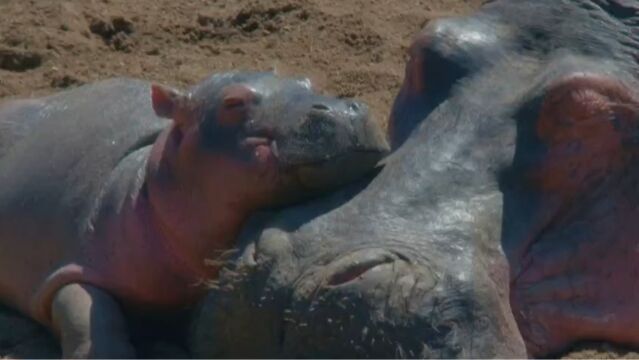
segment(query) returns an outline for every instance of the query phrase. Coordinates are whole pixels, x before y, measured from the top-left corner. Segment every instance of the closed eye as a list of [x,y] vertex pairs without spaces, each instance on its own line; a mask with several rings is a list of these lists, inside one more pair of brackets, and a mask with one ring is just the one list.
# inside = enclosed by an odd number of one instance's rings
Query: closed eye
[[242,107],[245,105],[245,100],[242,98],[236,97],[230,96],[232,97],[228,97],[224,98],[223,103],[225,108],[230,109],[234,109]]

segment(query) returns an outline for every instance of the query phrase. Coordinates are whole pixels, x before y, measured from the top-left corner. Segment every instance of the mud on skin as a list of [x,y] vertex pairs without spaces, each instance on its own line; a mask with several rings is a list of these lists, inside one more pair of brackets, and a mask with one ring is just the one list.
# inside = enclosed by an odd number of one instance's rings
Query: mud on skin
[[637,71],[639,0],[499,0],[490,2],[472,16],[437,20],[427,25],[410,48],[405,80],[391,114],[390,134],[394,151],[378,175],[331,196],[255,219],[242,235],[243,251],[220,277],[218,286],[210,293],[193,328],[192,345],[196,356],[251,357],[501,357],[552,356],[581,341],[592,340],[639,346],[637,277],[639,260],[636,249],[637,173],[639,101]]
[[299,202],[357,179],[369,172],[389,149],[382,132],[362,102],[317,95],[307,79],[281,78],[269,73],[224,73],[211,76],[185,92],[159,85],[131,79],[107,80],[40,99],[20,100],[0,104],[0,300],[46,326],[60,339],[64,357],[135,357],[127,322],[128,315],[142,317],[184,311],[207,292],[206,280],[216,278],[219,268],[216,257],[235,246],[240,227],[253,211]]

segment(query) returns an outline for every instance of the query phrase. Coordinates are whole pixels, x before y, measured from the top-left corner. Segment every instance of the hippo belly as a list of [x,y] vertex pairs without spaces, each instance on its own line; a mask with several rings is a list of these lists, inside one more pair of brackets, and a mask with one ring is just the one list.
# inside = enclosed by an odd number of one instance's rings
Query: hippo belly
[[[64,277],[88,277],[87,281],[98,281],[106,276],[99,274],[100,269],[83,269],[70,267],[57,273],[63,277],[50,276],[63,266],[86,264],[88,255],[98,258],[109,250],[106,246],[113,245],[112,251],[122,247],[118,243],[108,244],[100,243],[96,226],[110,226],[106,224],[95,224],[96,212],[117,211],[129,194],[135,191],[137,175],[144,168],[150,145],[168,123],[155,116],[149,103],[148,84],[133,80],[110,80],[31,102],[0,106],[0,124],[2,144],[0,165],[0,299],[43,322],[43,313],[34,314],[34,309],[43,305],[34,297],[43,292],[44,283],[71,281]],[[117,174],[119,186],[112,187]]]

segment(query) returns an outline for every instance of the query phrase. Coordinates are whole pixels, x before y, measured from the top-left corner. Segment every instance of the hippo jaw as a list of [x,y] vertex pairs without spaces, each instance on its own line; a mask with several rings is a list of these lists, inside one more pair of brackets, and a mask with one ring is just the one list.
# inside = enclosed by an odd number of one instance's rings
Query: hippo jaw
[[[377,126],[364,125],[371,128],[363,133],[364,137],[360,139],[356,136],[350,136],[346,143],[339,143],[340,139],[330,139],[338,144],[327,144],[324,150],[320,150],[314,139],[307,134],[301,134],[301,140],[292,140],[282,136],[273,130],[259,130],[248,133],[240,142],[240,147],[245,149],[249,152],[259,161],[265,162],[263,158],[270,156],[277,167],[284,177],[289,176],[303,188],[312,192],[333,189],[351,182],[373,171],[380,162],[389,152],[389,145]],[[361,122],[370,124],[373,120],[364,117]]]
[[353,151],[314,163],[295,166],[296,170],[297,178],[303,187],[307,189],[323,190],[333,188],[344,185],[372,171],[378,163],[387,153],[386,149],[381,148],[379,149]]

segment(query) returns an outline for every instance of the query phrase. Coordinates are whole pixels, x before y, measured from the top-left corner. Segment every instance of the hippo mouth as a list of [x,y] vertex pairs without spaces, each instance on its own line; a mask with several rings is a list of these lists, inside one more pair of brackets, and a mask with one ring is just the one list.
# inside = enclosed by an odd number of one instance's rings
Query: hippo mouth
[[277,143],[273,137],[262,135],[250,135],[240,141],[240,148],[250,153],[258,162],[263,164],[277,162],[279,158],[279,153]]
[[334,155],[318,161],[301,163],[292,166],[296,169],[298,181],[305,187],[309,189],[319,189],[345,185],[359,178],[367,173],[374,173],[379,171],[384,166],[380,162],[386,153],[384,151],[363,149]]
[[[349,179],[351,172],[355,172],[357,176],[361,175],[360,169],[370,169],[384,157],[387,153],[387,149],[365,148],[354,150],[354,149],[329,155],[322,158],[297,161],[293,161],[285,156],[281,156],[281,152],[275,137],[264,132],[248,135],[241,140],[239,144],[240,148],[250,154],[260,163],[276,162],[280,168],[285,168],[296,172],[301,183],[310,187],[318,187],[315,183],[323,177],[329,177],[333,180],[337,176],[331,169],[343,172],[340,176]],[[354,164],[346,170],[342,167],[346,163]]]

